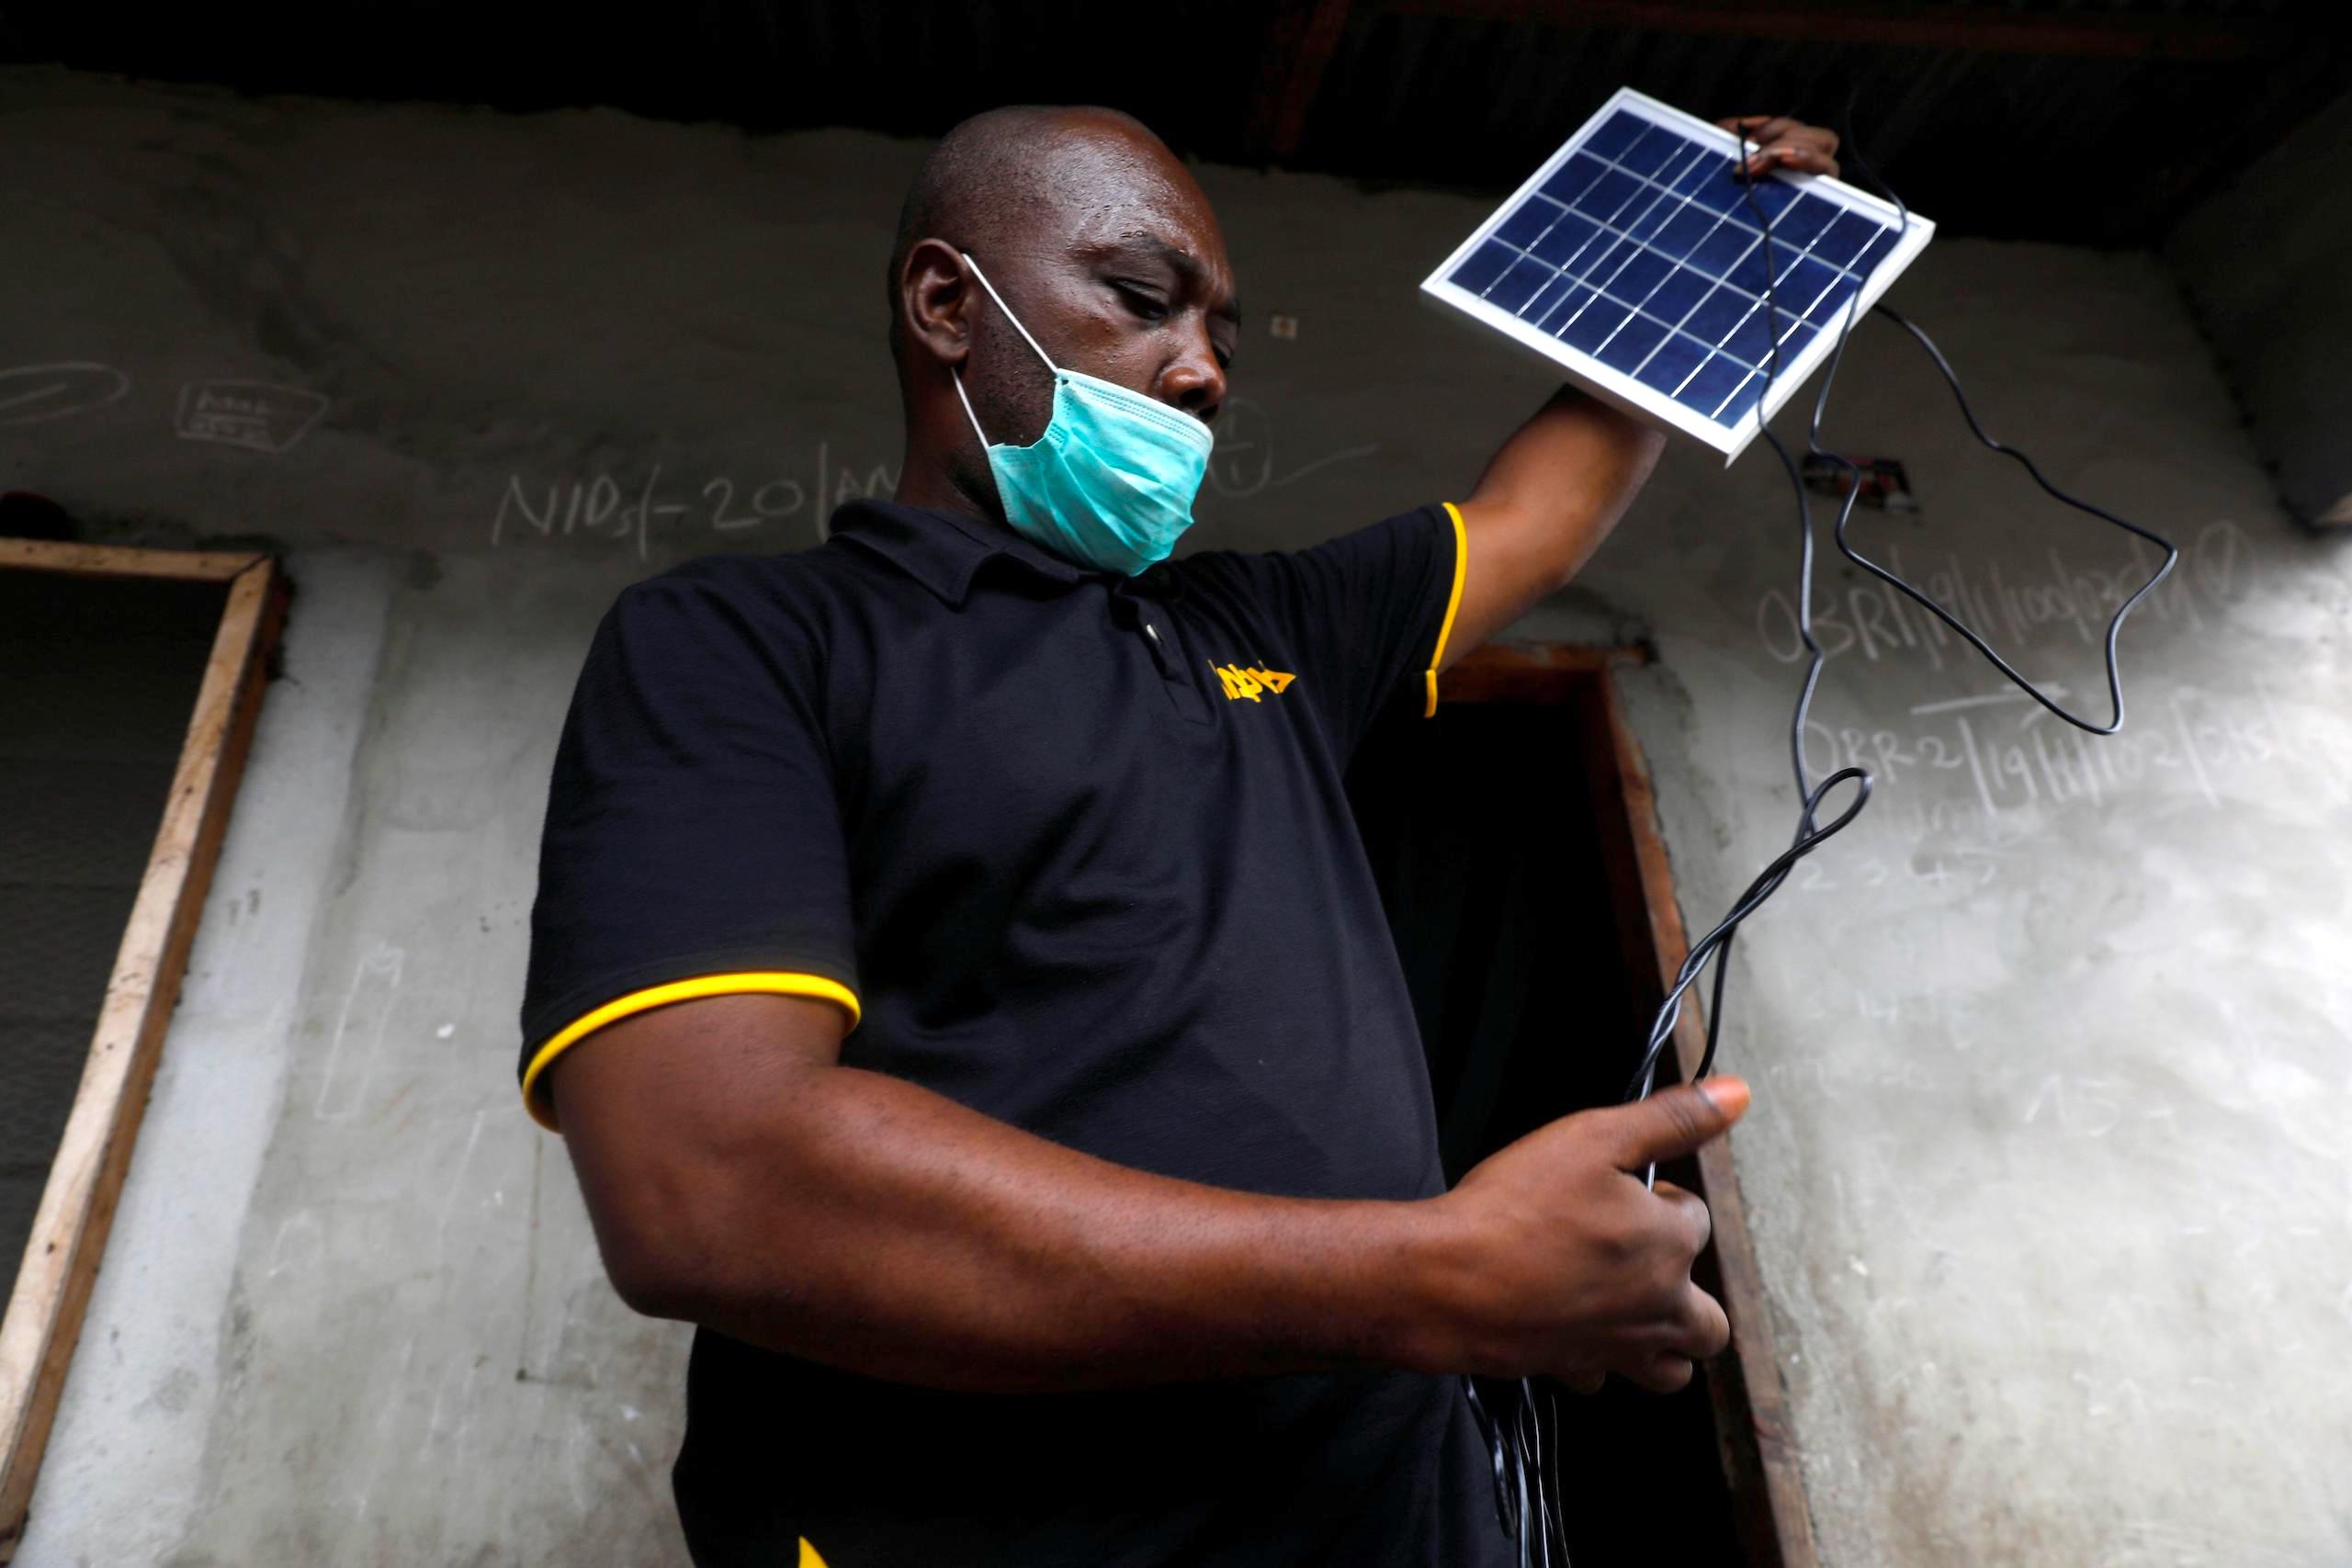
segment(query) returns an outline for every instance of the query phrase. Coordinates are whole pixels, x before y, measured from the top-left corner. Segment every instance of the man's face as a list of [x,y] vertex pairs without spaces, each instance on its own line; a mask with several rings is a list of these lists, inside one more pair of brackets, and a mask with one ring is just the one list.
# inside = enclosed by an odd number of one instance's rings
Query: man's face
[[[973,249],[973,258],[1057,365],[1136,389],[1211,422],[1219,412],[1238,331],[1238,311],[1229,261],[1206,197],[1164,149],[1112,125],[1060,137],[1046,153],[1057,161],[1034,215],[990,252]],[[1053,386],[1046,367],[974,279],[972,347],[965,376],[991,440],[1024,445],[1036,440],[1050,417]]]

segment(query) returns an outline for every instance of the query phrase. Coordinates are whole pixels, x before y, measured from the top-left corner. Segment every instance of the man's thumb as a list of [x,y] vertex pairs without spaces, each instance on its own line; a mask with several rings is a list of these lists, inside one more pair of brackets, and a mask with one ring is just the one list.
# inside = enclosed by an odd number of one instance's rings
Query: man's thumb
[[1748,1086],[1739,1077],[1718,1076],[1701,1080],[1698,1084],[1672,1087],[1611,1113],[1622,1121],[1624,1135],[1618,1163],[1631,1172],[1691,1153],[1729,1128],[1746,1111],[1751,1099]]

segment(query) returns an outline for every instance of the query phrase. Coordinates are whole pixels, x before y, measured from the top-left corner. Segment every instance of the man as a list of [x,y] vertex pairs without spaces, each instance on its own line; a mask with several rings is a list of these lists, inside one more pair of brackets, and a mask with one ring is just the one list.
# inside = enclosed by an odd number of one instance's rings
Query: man
[[[1233,276],[1207,199],[1143,127],[1103,109],[1010,109],[966,121],[933,152],[908,198],[888,276],[908,447],[895,502],[844,506],[820,549],[695,561],[624,592],[597,631],[552,776],[524,1019],[526,1102],[565,1134],[613,1283],[636,1310],[697,1324],[675,1495],[700,1564],[1458,1564],[1510,1561],[1461,1372],[1677,1388],[1728,1338],[1722,1309],[1689,1278],[1709,1223],[1694,1196],[1633,1175],[1715,1137],[1747,1102],[1733,1078],[1562,1120],[1497,1155],[1444,1191],[1424,1060],[1395,953],[1340,784],[1356,739],[1392,700],[1432,712],[1442,669],[1569,578],[1618,518],[1657,457],[1657,435],[1566,390],[1502,446],[1465,500],[1418,509],[1303,552],[1165,557],[1190,514],[1239,332]],[[1826,132],[1759,120],[1757,164],[1831,169]]]

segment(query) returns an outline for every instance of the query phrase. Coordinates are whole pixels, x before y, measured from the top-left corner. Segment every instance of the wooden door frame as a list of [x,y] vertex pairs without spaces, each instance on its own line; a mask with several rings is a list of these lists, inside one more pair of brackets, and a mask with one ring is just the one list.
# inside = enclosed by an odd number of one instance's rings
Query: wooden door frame
[[[1650,661],[1646,649],[1555,644],[1491,644],[1470,652],[1441,678],[1444,702],[1566,707],[1577,725],[1592,793],[1600,848],[1626,973],[1634,976],[1645,1017],[1672,985],[1689,951],[1646,762],[1624,716],[1614,671]],[[1731,1347],[1706,1368],[1720,1452],[1742,1547],[1752,1568],[1819,1568],[1793,1429],[1775,1354],[1770,1313],[1728,1139],[1717,1139],[1697,1156],[1697,1188],[1713,1216],[1713,1243],[1700,1262],[1701,1280],[1721,1299],[1733,1329]],[[1694,1072],[1704,1053],[1705,1029],[1696,987],[1683,1001],[1670,1055],[1660,1064],[1664,1081],[1682,1081]]]
[[0,1325],[0,1564],[8,1562],[23,1534],[34,1483],[42,1459],[250,743],[285,613],[288,587],[277,562],[266,555],[192,552],[0,538],[0,570],[44,571],[85,578],[168,580],[224,584],[226,598],[147,865],[126,923],[78,1086]]

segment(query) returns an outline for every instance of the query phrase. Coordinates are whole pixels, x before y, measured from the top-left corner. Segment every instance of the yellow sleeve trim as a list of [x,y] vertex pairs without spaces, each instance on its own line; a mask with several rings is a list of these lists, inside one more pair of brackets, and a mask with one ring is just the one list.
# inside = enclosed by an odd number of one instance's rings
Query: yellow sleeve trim
[[1466,572],[1467,537],[1464,519],[1457,506],[1450,502],[1443,504],[1453,525],[1455,545],[1453,581],[1449,600],[1426,676],[1427,697],[1424,717],[1434,716],[1438,706],[1438,672],[1462,598]]
[[545,1128],[560,1132],[550,1101],[535,1090],[550,1064],[566,1050],[595,1031],[636,1013],[683,1001],[713,996],[760,993],[802,996],[835,1002],[847,1011],[851,1029],[860,1021],[861,1006],[854,993],[833,980],[813,975],[786,972],[741,972],[698,976],[634,991],[592,1010],[551,1036],[536,1053],[524,1076],[522,1091],[526,1111]]

